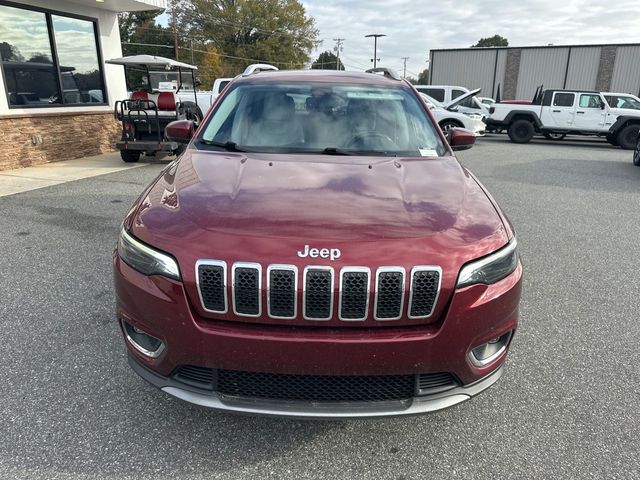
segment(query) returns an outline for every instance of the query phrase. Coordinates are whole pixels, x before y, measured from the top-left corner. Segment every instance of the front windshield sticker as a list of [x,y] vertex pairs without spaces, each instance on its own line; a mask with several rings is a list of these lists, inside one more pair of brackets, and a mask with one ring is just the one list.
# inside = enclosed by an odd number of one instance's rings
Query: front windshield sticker
[[438,155],[436,151],[435,150],[427,149],[420,149],[420,155],[423,156],[434,157]]

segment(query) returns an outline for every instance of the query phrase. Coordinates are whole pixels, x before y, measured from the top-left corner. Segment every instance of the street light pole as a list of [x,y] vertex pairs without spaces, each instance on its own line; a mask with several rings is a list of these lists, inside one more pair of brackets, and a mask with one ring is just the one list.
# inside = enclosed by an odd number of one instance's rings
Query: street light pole
[[378,67],[377,66],[377,39],[380,37],[384,37],[387,35],[376,33],[378,34],[373,34],[365,35],[365,38],[373,37],[374,39],[374,56],[372,60],[374,64],[374,68]]

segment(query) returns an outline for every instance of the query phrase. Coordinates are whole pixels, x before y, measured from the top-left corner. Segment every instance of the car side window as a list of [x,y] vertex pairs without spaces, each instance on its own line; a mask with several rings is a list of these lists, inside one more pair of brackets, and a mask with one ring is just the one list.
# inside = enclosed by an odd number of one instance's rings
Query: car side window
[[571,93],[561,92],[557,92],[554,97],[553,102],[553,106],[564,107],[569,107],[573,106],[575,98],[575,94]]
[[452,100],[466,93],[468,93],[464,91],[459,89],[452,89],[452,91],[451,96]]
[[602,102],[599,95],[591,94],[580,94],[579,108],[589,108],[600,109],[602,105]]
[[425,93],[431,97],[438,101],[443,102],[445,101],[445,93],[444,89],[436,88],[426,88],[428,89],[424,89],[424,93]]

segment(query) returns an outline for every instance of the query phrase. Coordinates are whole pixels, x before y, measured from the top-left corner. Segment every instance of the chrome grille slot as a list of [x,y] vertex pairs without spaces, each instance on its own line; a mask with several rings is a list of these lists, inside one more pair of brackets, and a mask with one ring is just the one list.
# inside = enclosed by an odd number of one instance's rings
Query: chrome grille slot
[[233,302],[234,312],[238,315],[256,317],[261,315],[261,267],[259,264],[247,263],[235,263],[233,266]]
[[196,263],[196,276],[200,298],[202,304],[204,309],[210,312],[221,313],[227,313],[226,274],[226,262],[215,260],[202,260]]
[[273,318],[286,319],[292,319],[296,317],[297,310],[296,306],[297,294],[297,267],[290,265],[270,265],[267,270],[268,308],[268,315]]
[[379,267],[376,273],[376,296],[374,316],[376,320],[397,320],[401,318],[404,298],[404,280],[405,272],[403,267]]
[[365,320],[368,314],[370,271],[367,267],[346,267],[341,270],[340,279],[340,288],[339,319],[349,321],[356,321]]
[[413,319],[418,318],[426,318],[431,316],[435,307],[440,288],[441,280],[441,268],[434,266],[417,266],[412,269],[411,276],[411,289],[409,305],[409,318]]
[[308,320],[330,320],[333,308],[333,290],[334,286],[333,271],[333,267],[306,267],[304,271],[304,291],[303,302],[304,318]]

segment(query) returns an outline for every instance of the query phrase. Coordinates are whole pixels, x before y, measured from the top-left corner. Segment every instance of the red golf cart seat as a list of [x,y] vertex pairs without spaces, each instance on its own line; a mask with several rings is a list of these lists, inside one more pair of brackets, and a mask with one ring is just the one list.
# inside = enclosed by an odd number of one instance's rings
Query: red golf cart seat
[[131,96],[131,100],[148,100],[148,94],[146,91],[140,90],[138,91],[134,91]]
[[158,96],[157,102],[158,110],[165,111],[175,111],[176,109],[177,97],[174,92],[160,92]]

